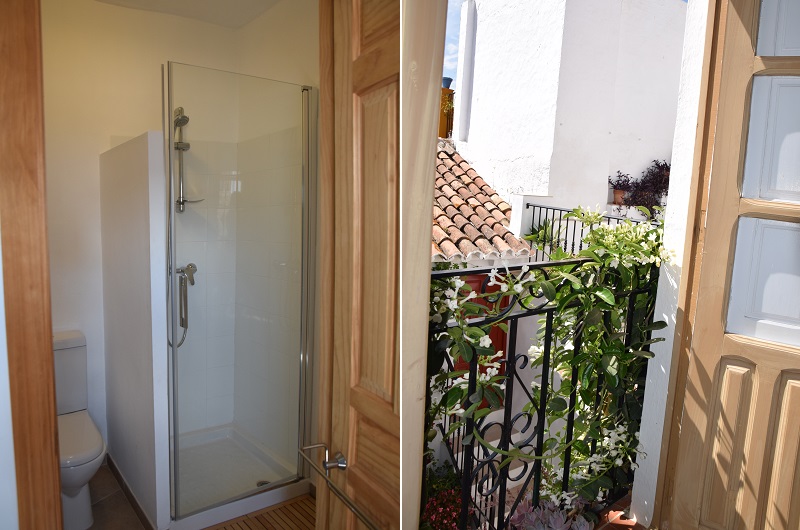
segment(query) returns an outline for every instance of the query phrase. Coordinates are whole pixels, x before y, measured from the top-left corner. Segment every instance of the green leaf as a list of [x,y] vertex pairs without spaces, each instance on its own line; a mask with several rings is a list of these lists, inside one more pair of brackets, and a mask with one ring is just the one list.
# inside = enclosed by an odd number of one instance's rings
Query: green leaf
[[482,409],[478,409],[473,415],[473,419],[476,421],[492,412],[493,411],[489,408],[486,408]]
[[596,325],[602,322],[603,316],[603,312],[598,308],[596,307],[591,309],[584,319],[585,325],[587,327],[591,327]]
[[508,325],[503,322],[501,322],[495,325],[503,331],[503,332],[508,333],[509,327],[508,329]]
[[604,261],[594,252],[590,250],[586,249],[579,251],[578,256],[582,257],[586,257],[590,258],[596,262],[601,263]]
[[558,444],[558,440],[555,438],[549,438],[544,442],[543,447],[542,454],[545,454],[554,449]]
[[596,296],[605,302],[610,305],[615,305],[615,298],[612,292],[608,288],[604,288],[594,293]]
[[573,447],[585,455],[588,455],[590,451],[590,448],[588,444],[583,440],[575,440],[573,443]]
[[540,285],[540,287],[545,297],[550,301],[554,301],[557,295],[555,288],[550,281],[543,280]]
[[653,353],[649,351],[641,350],[637,350],[631,352],[633,355],[647,359],[650,359],[654,357],[654,353]]
[[460,421],[452,423],[445,435],[444,438],[447,438],[451,436],[455,431],[464,426],[464,423]]
[[469,397],[469,402],[472,403],[478,403],[482,401],[484,392],[482,387],[478,387],[475,392],[471,395]]
[[476,353],[480,356],[488,356],[493,357],[497,354],[496,353],[493,347],[489,347],[487,348],[479,346],[473,346],[475,350]]
[[462,400],[462,393],[461,388],[457,387],[453,387],[446,393],[445,404],[446,408],[450,409]]
[[478,327],[474,326],[464,328],[464,334],[468,337],[474,341],[478,340],[482,337],[486,335],[486,332],[482,329]]
[[572,302],[576,298],[582,294],[578,292],[574,292],[569,294],[560,300],[557,307],[558,308],[558,312],[562,312],[566,306]]
[[547,408],[551,412],[557,413],[565,411],[568,407],[568,403],[564,398],[560,397],[554,397],[548,404]]
[[597,482],[600,488],[605,489],[611,489],[613,486],[613,482],[611,478],[606,475],[601,475],[597,477]]
[[656,321],[651,324],[641,329],[644,331],[655,330],[660,330],[665,328],[668,326],[667,322],[663,321]]
[[576,284],[581,285],[581,283],[580,279],[573,275],[566,272],[560,272],[561,275],[572,283]]
[[467,362],[471,361],[473,355],[473,351],[471,346],[463,341],[456,342],[456,357],[460,357],[462,359]]
[[610,355],[604,355],[601,360],[601,365],[606,375],[610,377],[616,377],[618,370],[618,361],[617,357]]
[[460,341],[460,338],[461,340],[463,334],[461,328],[457,327],[452,328],[448,329],[447,333],[451,336],[454,341]]
[[488,388],[484,394],[489,404],[493,409],[497,409],[501,407],[501,400],[500,402],[501,397],[498,389],[491,387],[493,388]]

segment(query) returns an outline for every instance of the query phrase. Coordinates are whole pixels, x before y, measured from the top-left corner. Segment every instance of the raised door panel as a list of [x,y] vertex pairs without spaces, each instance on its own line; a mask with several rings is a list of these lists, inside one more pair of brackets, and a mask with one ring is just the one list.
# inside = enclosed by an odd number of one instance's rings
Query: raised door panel
[[[334,52],[333,62],[335,150],[334,205],[334,263],[332,435],[332,451],[343,451],[348,459],[347,471],[333,473],[332,478],[363,511],[381,528],[399,528],[399,374],[398,326],[399,164],[399,2],[395,0],[341,0],[333,2]],[[334,500],[329,528],[355,528],[361,526],[356,517]]]

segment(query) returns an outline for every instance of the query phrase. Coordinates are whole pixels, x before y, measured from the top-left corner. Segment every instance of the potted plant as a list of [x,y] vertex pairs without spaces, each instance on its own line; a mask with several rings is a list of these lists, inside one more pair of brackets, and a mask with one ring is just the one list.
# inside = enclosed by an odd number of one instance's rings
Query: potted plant
[[625,198],[627,193],[632,189],[633,181],[629,174],[624,174],[618,170],[616,176],[609,176],[608,179],[609,184],[613,190],[614,196],[613,204],[619,206],[625,204]]
[[662,206],[662,202],[668,193],[670,170],[670,164],[663,160],[653,160],[652,164],[643,172],[640,178],[632,182],[628,193],[624,199],[624,204],[626,205],[646,208],[650,213],[647,217],[652,217],[657,208]]

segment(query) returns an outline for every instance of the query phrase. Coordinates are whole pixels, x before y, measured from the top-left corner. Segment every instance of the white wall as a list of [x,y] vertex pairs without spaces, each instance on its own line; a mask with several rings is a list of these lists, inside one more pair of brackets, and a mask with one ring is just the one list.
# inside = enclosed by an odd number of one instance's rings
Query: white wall
[[644,3],[628,0],[597,2],[590,0],[575,0],[568,3],[560,75],[555,137],[548,195],[552,198],[535,201],[563,207],[606,205],[608,197],[607,177],[619,170],[636,178],[655,159],[670,160],[677,105],[680,64],[686,4],[680,0],[658,0]]
[[257,19],[245,26],[238,32],[237,39],[238,71],[252,75],[317,87],[319,86],[319,29],[318,2],[314,0],[283,0]]
[[677,104],[677,93],[686,4],[680,0],[656,0],[642,3],[633,0],[528,2],[522,3],[509,0],[466,0],[462,6],[459,67],[456,88],[454,136],[458,150],[502,197],[513,201],[512,193],[537,197],[524,200],[564,207],[606,205],[608,197],[607,177],[619,170],[637,177],[655,159],[670,159]]
[[166,444],[157,442],[168,436],[167,378],[166,311],[166,244],[164,228],[166,221],[164,176],[163,133],[152,131],[103,153],[100,158],[104,289],[107,400],[108,420],[108,451],[148,518],[160,528],[165,528],[169,520],[169,505],[157,496],[168,492],[168,465]]
[[113,137],[135,137],[146,130],[161,130],[161,65],[169,59],[202,64],[218,68],[233,69],[237,63],[233,30],[178,17],[122,8],[88,0],[71,1],[43,0],[42,17],[48,219],[53,325],[55,329],[81,329],[87,337],[89,376],[89,409],[103,436],[107,437],[100,224],[99,154],[111,147]]
[[161,65],[169,60],[318,85],[318,21],[316,3],[310,0],[285,0],[239,31],[180,17],[118,7],[89,0],[42,0],[42,16],[48,209],[53,315],[54,329],[81,329],[87,337],[89,360],[89,408],[103,435],[107,436],[100,227],[99,154],[124,140],[162,127]]
[[[7,340],[6,333],[5,304],[0,304],[0,528],[18,529],[18,512],[16,482],[15,459],[10,400],[10,398]],[[2,265],[0,262],[0,299],[4,300]]]
[[667,340],[651,345],[655,356],[649,362],[640,441],[647,456],[639,461],[640,467],[636,474],[631,509],[639,522],[647,526],[652,519],[658,481],[664,479],[663,474],[659,477],[659,463],[669,435],[669,418],[666,408],[674,396],[669,396],[670,380],[674,379],[673,362],[674,333],[676,328],[678,301],[687,230],[692,169],[695,162],[695,144],[702,117],[699,113],[708,6],[708,2],[690,2],[688,6],[682,55],[680,84],[673,146],[668,205],[665,215],[664,246],[675,254],[674,260],[661,266],[655,313],[655,319],[668,321],[668,328],[653,334]]
[[[464,50],[472,36],[467,26],[469,20],[474,19],[474,73],[470,79],[469,56],[460,58],[456,83],[454,133],[458,150],[502,197],[508,198],[513,193],[546,194],[556,115],[565,8],[567,4],[565,0],[546,2],[521,2],[513,0],[467,0],[462,4],[460,50]],[[460,110],[463,105],[471,105],[471,110],[467,115]],[[471,102],[464,99],[471,94]]]

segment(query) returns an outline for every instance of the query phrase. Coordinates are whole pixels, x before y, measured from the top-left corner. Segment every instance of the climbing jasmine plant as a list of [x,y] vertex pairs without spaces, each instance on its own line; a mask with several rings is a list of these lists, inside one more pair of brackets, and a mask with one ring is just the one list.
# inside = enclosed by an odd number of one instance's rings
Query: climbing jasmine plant
[[[658,268],[668,256],[662,245],[663,230],[659,223],[634,224],[628,221],[615,225],[600,224],[602,213],[577,208],[569,216],[591,228],[584,238],[584,249],[576,257],[556,248],[551,255],[552,265],[522,268],[517,272],[495,269],[488,274],[486,292],[478,293],[458,277],[435,279],[431,285],[429,358],[428,362],[431,387],[429,398],[429,440],[434,437],[433,423],[445,416],[451,417],[447,434],[465,427],[469,418],[475,421],[472,432],[463,434],[462,443],[471,443],[473,439],[497,453],[503,467],[516,459],[541,460],[542,478],[541,496],[573,510],[602,501],[612,492],[628,489],[641,450],[638,442],[645,364],[651,356],[649,345],[661,339],[651,338],[652,331],[664,328],[665,322],[652,322]],[[531,398],[522,411],[534,418],[542,407],[545,412],[545,431],[541,457],[528,445],[512,443],[508,450],[502,450],[483,438],[477,425],[480,419],[503,406],[506,378],[501,367],[506,361],[504,352],[493,349],[489,334],[494,325],[508,331],[502,318],[513,308],[553,310],[550,328],[543,318],[521,368],[532,369]],[[478,372],[474,390],[470,391],[469,369],[458,369],[460,362],[469,362],[477,355]],[[563,491],[562,472],[568,451],[570,455],[567,489]],[[567,436],[567,415],[574,417],[571,437]],[[543,370],[547,350],[549,369]]]

